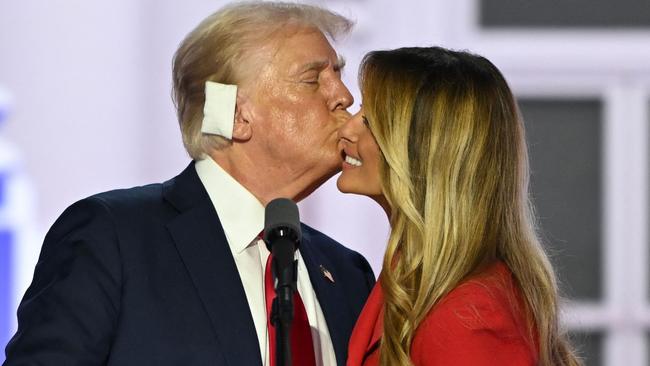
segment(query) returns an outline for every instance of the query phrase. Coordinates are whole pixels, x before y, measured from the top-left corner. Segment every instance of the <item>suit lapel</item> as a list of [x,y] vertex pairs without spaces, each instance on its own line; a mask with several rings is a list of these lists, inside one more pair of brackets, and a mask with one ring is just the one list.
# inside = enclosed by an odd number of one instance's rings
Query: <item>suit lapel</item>
[[173,204],[181,213],[166,225],[167,226],[207,313],[226,360],[231,365],[262,365],[256,332],[242,283],[224,233],[215,210],[194,169],[192,163],[184,172],[173,180],[165,184],[165,198]]
[[348,336],[351,332],[354,321],[346,299],[346,294],[343,293],[343,287],[327,279],[322,272],[320,267],[322,266],[330,272],[335,281],[344,278],[336,272],[336,267],[330,262],[328,258],[321,253],[316,246],[312,245],[309,237],[303,229],[303,237],[301,245],[299,249],[302,257],[308,270],[311,282],[319,302],[328,326],[329,332],[336,356],[337,364],[341,365],[345,365],[346,361],[348,342]]

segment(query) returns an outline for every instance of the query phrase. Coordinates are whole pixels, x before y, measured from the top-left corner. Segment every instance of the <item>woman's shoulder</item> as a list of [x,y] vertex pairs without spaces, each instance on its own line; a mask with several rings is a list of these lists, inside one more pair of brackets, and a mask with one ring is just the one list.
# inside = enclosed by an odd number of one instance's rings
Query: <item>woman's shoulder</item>
[[[505,263],[498,261],[489,266],[479,273],[462,282],[441,300],[430,312],[427,317],[431,321],[443,321],[448,320],[457,321],[471,329],[478,329],[486,327],[494,328],[499,325],[498,320],[505,321],[510,320],[514,316],[521,315],[521,296],[510,271]],[[507,326],[512,324],[501,324]]]
[[[418,363],[417,358],[427,361],[435,358],[436,363],[452,359],[465,361],[468,363],[454,363],[479,365],[488,364],[526,364],[533,361],[536,356],[534,348],[529,341],[530,337],[519,290],[506,263],[496,262],[478,274],[461,283],[431,309],[416,331],[412,345],[412,352],[416,365],[429,363]],[[506,359],[500,360],[501,355],[509,355]]]

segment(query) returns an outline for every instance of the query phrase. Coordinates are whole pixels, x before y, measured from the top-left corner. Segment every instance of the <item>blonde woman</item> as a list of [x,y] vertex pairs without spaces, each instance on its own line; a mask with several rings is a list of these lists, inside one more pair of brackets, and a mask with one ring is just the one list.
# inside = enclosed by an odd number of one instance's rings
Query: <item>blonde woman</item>
[[434,47],[372,52],[365,57],[359,74],[363,103],[360,111],[339,130],[340,144],[345,160],[337,185],[342,192],[362,194],[371,197],[383,207],[390,220],[391,232],[383,264],[383,271],[354,329],[349,348],[348,366],[399,365],[580,365],[558,325],[558,296],[553,270],[536,236],[527,194],[528,178],[528,161],[523,128],[512,93],[502,75],[492,63],[481,56]]

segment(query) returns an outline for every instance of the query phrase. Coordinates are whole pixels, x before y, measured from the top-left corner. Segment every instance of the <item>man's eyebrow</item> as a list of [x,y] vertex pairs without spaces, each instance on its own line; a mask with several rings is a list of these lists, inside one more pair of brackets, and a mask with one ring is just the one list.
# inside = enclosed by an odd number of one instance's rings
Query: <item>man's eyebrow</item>
[[[320,71],[326,68],[329,64],[329,60],[322,60],[310,62],[304,65],[301,68],[299,73],[301,74],[313,70]],[[336,62],[333,66],[333,68],[336,72],[342,70],[346,63],[345,59],[343,57],[339,56]]]
[[324,69],[328,66],[329,62],[330,61],[324,60],[320,61],[316,61],[310,62],[302,66],[299,73],[305,73],[305,72],[314,70],[319,71]]

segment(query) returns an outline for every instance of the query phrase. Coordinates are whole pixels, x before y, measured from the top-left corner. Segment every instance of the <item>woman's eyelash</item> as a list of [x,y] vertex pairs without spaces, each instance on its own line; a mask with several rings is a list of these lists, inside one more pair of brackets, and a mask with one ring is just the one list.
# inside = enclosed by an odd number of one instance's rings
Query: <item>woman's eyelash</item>
[[361,116],[362,118],[363,123],[367,126],[369,126],[369,122],[367,118],[365,117],[367,116]]

